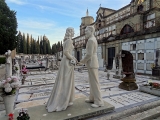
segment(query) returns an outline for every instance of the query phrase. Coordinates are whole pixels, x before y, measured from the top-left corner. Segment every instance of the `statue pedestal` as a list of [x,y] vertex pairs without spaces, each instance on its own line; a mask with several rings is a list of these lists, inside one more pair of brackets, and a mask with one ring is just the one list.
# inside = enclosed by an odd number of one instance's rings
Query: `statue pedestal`
[[127,75],[122,79],[121,79],[123,82],[119,84],[119,88],[129,91],[138,89],[138,87],[136,83],[135,84],[136,80],[133,74],[134,73],[123,73]]
[[[48,113],[46,109],[45,105],[37,106],[29,108],[28,109],[28,113],[30,117],[31,120],[65,120],[73,120],[84,119],[94,117],[99,115],[104,114],[111,112],[115,109],[114,106],[106,102],[104,102],[104,106],[103,107],[93,108],[92,108],[90,103],[86,103],[85,100],[85,98],[80,98],[75,100],[72,106],[68,107],[65,111],[55,112]],[[7,120],[8,116],[5,116],[5,114],[0,116],[0,120]],[[18,115],[17,110],[14,114],[14,118],[15,120]]]

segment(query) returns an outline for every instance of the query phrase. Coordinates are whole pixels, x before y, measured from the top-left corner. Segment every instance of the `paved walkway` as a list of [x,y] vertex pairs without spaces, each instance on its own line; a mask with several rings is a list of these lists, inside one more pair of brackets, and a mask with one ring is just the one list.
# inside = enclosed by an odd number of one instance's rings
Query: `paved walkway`
[[[118,86],[122,81],[118,79],[113,78],[114,73],[112,72],[111,71],[110,79],[108,81],[106,77],[107,73],[99,70],[99,74],[100,84],[103,100],[115,106],[115,109],[114,114],[119,113],[122,111],[139,106],[143,106],[143,105],[151,103],[155,101],[159,101],[160,97],[141,92],[139,90],[129,91],[123,90],[119,88],[118,87]],[[17,109],[33,107],[33,106],[37,106],[46,104],[47,101],[53,87],[57,73],[57,71],[52,72],[50,71],[32,71],[34,72],[30,72],[30,74],[27,78],[25,83],[19,90],[17,95],[15,108]],[[88,73],[84,69],[82,73],[75,71],[75,87],[76,99],[84,97],[88,97],[89,93]],[[136,75],[136,82],[138,85],[146,84],[148,80],[152,80],[155,82],[159,82],[160,84],[160,80],[153,80],[153,78],[149,76],[143,75]],[[99,117],[94,119],[106,118],[105,117],[110,115],[114,113],[112,113],[101,116],[97,116]]]

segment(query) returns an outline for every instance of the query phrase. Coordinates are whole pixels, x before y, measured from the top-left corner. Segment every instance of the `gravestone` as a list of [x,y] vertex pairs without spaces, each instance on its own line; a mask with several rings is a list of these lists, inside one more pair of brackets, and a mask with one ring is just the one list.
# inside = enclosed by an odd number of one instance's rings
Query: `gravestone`
[[[113,78],[120,79],[122,79],[122,66],[121,53],[116,55],[116,59],[113,60],[117,61],[115,63],[115,69],[114,72],[115,70],[115,75],[113,75]],[[117,68],[118,66],[118,70]]]
[[115,72],[116,68],[115,58],[114,56],[113,61],[112,71]]
[[138,88],[138,87],[136,83],[135,83],[136,81],[134,72],[133,63],[133,57],[132,55],[129,51],[123,50],[121,52],[122,66],[123,70],[123,74],[127,75],[125,77],[121,79],[123,82],[119,84],[119,88],[130,91],[133,90],[139,89]]

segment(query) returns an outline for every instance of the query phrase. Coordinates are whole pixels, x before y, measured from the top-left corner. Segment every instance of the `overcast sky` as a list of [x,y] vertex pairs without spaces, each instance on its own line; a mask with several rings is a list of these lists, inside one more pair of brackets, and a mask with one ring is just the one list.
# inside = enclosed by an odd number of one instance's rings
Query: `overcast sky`
[[81,23],[81,17],[87,16],[86,15],[86,11],[88,7],[89,13],[89,15],[94,17],[95,20],[97,10],[99,9],[101,3],[101,7],[104,7],[117,10],[126,5],[130,3],[131,0],[6,0],[7,5],[9,6],[11,10],[15,10],[17,13],[18,31],[20,31],[25,34],[28,33],[34,37],[37,40],[38,36],[43,35],[45,34],[52,44],[59,42],[57,41],[62,41],[67,27],[73,27],[75,30],[75,36],[79,35],[79,27]]

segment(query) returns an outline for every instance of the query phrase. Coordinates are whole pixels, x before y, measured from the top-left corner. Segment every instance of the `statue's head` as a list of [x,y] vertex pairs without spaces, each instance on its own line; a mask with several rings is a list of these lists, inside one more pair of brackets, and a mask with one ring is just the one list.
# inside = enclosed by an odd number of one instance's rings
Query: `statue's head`
[[69,26],[66,30],[65,37],[64,36],[64,41],[70,38],[74,37],[74,28],[70,27]]
[[87,26],[85,30],[85,36],[87,39],[93,35],[94,35],[95,30],[94,26]]

